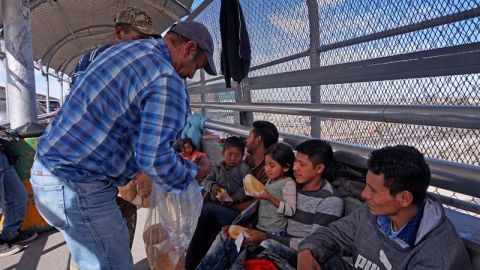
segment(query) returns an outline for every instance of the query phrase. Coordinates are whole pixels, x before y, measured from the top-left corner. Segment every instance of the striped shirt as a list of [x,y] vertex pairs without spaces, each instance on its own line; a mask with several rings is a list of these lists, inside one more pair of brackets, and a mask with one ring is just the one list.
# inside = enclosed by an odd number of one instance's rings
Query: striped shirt
[[296,184],[294,180],[287,182],[283,188],[282,189],[282,195],[283,201],[280,201],[279,206],[276,211],[280,214],[290,217],[293,216],[296,210]]
[[335,195],[333,188],[328,182],[324,180],[324,184],[319,190],[313,191],[303,191],[298,187],[297,194],[297,202],[295,215],[288,219],[287,228],[288,237],[281,237],[267,234],[267,238],[276,240],[285,245],[297,251],[300,242],[307,236],[318,228],[321,227],[326,226],[333,221],[341,217],[343,213],[343,200]]
[[185,123],[189,102],[183,81],[173,68],[168,48],[162,39],[147,39],[120,43],[107,49],[95,59],[75,85],[55,118],[38,141],[37,158],[57,176],[75,181],[110,180],[116,185],[123,185],[141,170],[167,191],[184,190],[193,179],[197,172],[197,166],[179,156],[171,146],[179,135]]

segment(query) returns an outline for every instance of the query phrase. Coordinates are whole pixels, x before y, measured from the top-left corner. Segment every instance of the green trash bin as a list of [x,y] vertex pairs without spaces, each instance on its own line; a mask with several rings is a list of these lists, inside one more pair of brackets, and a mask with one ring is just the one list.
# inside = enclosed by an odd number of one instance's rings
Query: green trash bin
[[[18,162],[14,166],[27,191],[28,195],[27,210],[21,230],[31,230],[39,232],[47,230],[51,228],[41,216],[36,208],[30,181],[30,174],[35,154],[38,141],[38,137],[32,137],[30,138],[23,138],[18,141],[10,142],[7,146],[8,151],[18,158]],[[0,225],[3,225],[3,220],[2,218]]]

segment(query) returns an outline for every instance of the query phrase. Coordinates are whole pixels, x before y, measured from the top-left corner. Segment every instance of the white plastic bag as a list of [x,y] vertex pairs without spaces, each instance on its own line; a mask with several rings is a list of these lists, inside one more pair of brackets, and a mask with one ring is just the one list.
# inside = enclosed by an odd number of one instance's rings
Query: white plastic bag
[[187,191],[180,194],[169,193],[165,191],[157,185],[153,184],[151,196],[151,202],[144,232],[144,239],[146,247],[147,257],[151,269],[184,269],[184,264],[185,254],[192,237],[195,230],[202,206],[202,199],[201,188],[194,180],[189,186]]

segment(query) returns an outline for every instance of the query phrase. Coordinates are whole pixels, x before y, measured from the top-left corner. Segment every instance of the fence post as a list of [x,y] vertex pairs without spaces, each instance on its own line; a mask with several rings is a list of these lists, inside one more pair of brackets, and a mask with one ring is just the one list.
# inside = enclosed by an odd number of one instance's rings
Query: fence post
[[[246,103],[251,103],[251,93],[250,91],[244,82],[249,78],[245,78],[238,86],[239,92],[241,93],[242,97],[241,102]],[[240,124],[249,127],[253,124],[253,112],[240,111],[239,114],[240,120]]]
[[61,79],[58,80],[60,84],[60,92],[61,90],[60,96],[61,94],[60,99],[60,104],[63,105],[64,101],[64,88],[62,87],[64,87],[63,83],[64,85],[63,72],[61,78]]
[[[310,42],[309,46],[310,54],[310,66],[311,68],[320,66],[320,62],[318,50],[320,44],[319,40],[320,32],[319,25],[318,4],[316,0],[307,0],[307,4],[309,23],[309,36]],[[321,118],[311,116],[311,136],[321,138]],[[321,103],[321,93],[320,86],[316,85],[312,85],[310,88],[311,103]]]
[[50,91],[49,78],[49,74],[48,72],[49,68],[47,67],[46,69],[47,71],[45,75],[46,79],[46,85],[47,87],[45,99],[46,101],[46,112],[49,113],[50,113]]
[[[235,103],[242,103],[243,97],[241,88],[239,83],[235,88],[232,88],[233,92],[234,90],[234,95]],[[235,111],[233,112],[234,116],[234,123],[236,124],[240,124],[242,120],[241,119],[240,115],[242,114],[242,111]]]
[[[200,78],[201,80],[200,85],[203,86],[205,85],[205,72],[202,68],[200,71]],[[205,94],[203,93],[200,94],[201,102],[204,103],[206,101]],[[202,114],[206,116],[206,109],[204,108],[202,108],[201,111]]]

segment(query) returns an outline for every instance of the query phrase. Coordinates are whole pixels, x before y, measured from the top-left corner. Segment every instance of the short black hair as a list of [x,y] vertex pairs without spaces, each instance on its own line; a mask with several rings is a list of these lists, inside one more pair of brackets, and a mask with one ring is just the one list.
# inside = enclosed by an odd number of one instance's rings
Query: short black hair
[[181,148],[183,152],[183,145],[185,144],[189,144],[192,148],[192,152],[196,151],[196,147],[191,138],[185,137],[187,138],[182,139],[181,144]]
[[283,167],[288,167],[289,170],[284,174],[291,177],[293,176],[293,165],[295,161],[295,156],[291,148],[287,145],[283,143],[277,143],[272,145],[266,150],[265,156],[266,155],[271,155],[272,159],[276,161],[278,163]]
[[332,162],[333,158],[333,151],[331,145],[327,142],[323,140],[317,139],[311,139],[313,140],[308,140],[301,143],[294,148],[299,153],[307,155],[309,160],[311,161],[314,166],[321,164],[324,164],[327,169]]
[[244,153],[245,149],[245,140],[242,138],[236,136],[232,136],[225,139],[223,147],[223,150],[226,150],[227,148],[234,147],[238,148],[242,154]]
[[390,194],[393,196],[403,191],[408,191],[412,193],[413,197],[413,204],[419,205],[424,201],[431,178],[430,169],[424,158],[423,154],[418,151],[415,147],[403,145],[398,145],[394,146],[389,146],[376,150],[372,152],[368,161],[368,170],[377,175],[384,174],[384,185],[390,190]]
[[261,137],[263,142],[264,148],[266,149],[272,145],[278,142],[279,135],[278,131],[276,127],[273,123],[267,121],[263,121],[259,120],[260,121],[255,121],[252,126],[253,128],[252,130],[255,135]]

